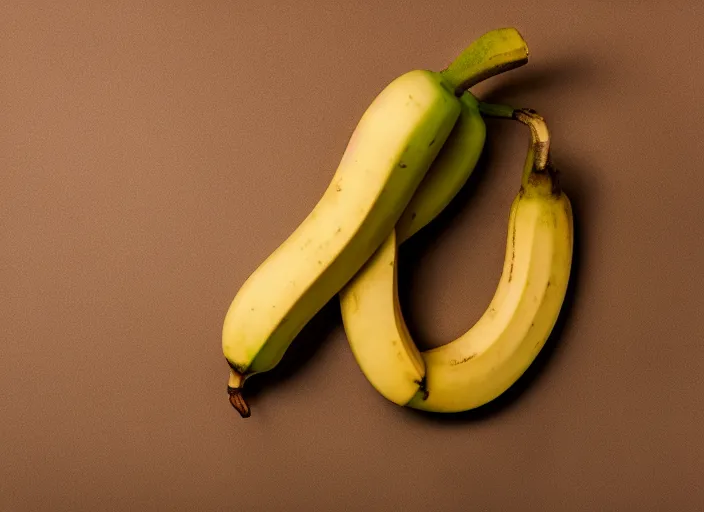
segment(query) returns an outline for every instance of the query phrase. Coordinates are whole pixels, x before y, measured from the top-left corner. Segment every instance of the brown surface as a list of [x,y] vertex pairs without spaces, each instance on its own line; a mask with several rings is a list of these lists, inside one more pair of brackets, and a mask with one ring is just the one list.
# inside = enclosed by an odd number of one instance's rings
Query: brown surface
[[[0,326],[0,511],[350,510],[703,510],[704,429],[702,224],[704,185],[701,142],[703,9],[694,2],[490,2],[386,2],[374,8],[318,1],[294,2],[3,2],[0,11]],[[308,327],[277,371],[259,381],[250,419],[242,420],[227,401],[227,368],[220,350],[220,328],[229,301],[248,274],[302,219],[323,192],[357,120],[376,93],[394,77],[415,67],[439,69],[485,30],[506,25],[518,26],[531,47],[530,64],[475,89],[479,96],[534,107],[548,119],[554,135],[554,155],[575,208],[579,240],[573,291],[555,339],[527,380],[487,412],[435,420],[385,402],[366,382],[351,357],[334,302]],[[409,243],[403,253],[404,309],[422,347],[440,344],[463,332],[479,317],[495,288],[503,255],[506,219],[527,145],[527,130],[516,124],[491,121],[486,155],[471,185],[436,225]]]

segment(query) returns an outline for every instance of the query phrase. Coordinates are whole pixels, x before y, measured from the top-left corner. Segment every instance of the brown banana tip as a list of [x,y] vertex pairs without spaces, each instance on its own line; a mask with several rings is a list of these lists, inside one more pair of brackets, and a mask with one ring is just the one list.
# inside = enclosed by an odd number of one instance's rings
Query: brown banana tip
[[241,388],[234,388],[228,387],[229,400],[232,406],[238,411],[242,418],[246,418],[250,417],[251,413],[250,409],[243,396]]

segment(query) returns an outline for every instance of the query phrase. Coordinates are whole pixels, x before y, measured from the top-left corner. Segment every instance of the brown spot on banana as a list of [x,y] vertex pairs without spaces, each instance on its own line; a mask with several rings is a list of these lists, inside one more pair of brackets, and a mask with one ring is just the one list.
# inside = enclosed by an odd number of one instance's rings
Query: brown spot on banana
[[472,354],[468,356],[467,356],[460,360],[453,359],[449,361],[451,366],[456,366],[464,363],[469,361],[474,358],[477,354]]
[[427,381],[426,376],[423,376],[421,380],[413,381],[419,386],[419,390],[422,394],[422,400],[427,400],[429,396],[429,391],[427,387]]
[[512,230],[512,250],[510,266],[509,271],[508,282],[510,283],[512,281],[512,277],[515,259],[515,251],[516,229],[516,224],[514,223]]

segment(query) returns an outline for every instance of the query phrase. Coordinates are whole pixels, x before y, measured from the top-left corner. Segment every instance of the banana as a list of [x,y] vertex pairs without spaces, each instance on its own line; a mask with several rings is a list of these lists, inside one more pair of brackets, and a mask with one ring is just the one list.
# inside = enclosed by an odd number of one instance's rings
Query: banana
[[[353,352],[360,366],[373,385],[393,401],[406,403],[424,381],[425,364],[407,329],[400,310],[397,293],[397,246],[428,224],[452,199],[471,175],[482,152],[486,136],[486,127],[479,110],[477,100],[468,92],[464,92],[461,98],[462,109],[458,121],[441,151],[391,233],[359,273],[340,291],[339,298],[343,314],[342,319]],[[379,339],[391,340],[391,343],[379,343]],[[398,371],[388,372],[388,367],[394,367]]]
[[237,292],[226,313],[222,331],[222,349],[230,368],[228,391],[231,403],[245,418],[251,414],[242,392],[245,380],[252,375],[270,370],[276,366],[293,340],[310,319],[352,278],[392,231],[461,116],[463,89],[479,80],[521,65],[527,61],[527,46],[516,29],[500,29],[485,34],[466,49],[457,59],[441,72],[414,70],[397,77],[381,91],[364,113],[349,140],[338,167],[322,197],[303,221],[248,277]]
[[399,245],[424,227],[442,211],[466,182],[474,169],[483,149],[486,137],[486,126],[483,118],[479,111],[478,102],[470,92],[464,92],[460,98],[461,109],[459,117],[448,139],[396,224],[395,231]]
[[408,331],[398,302],[397,279],[398,234],[391,235],[340,294],[343,323],[353,354],[363,373],[380,394],[396,404],[433,412],[458,412],[478,407],[498,397],[521,376],[539,353],[553,328],[562,305],[570,276],[573,242],[573,219],[570,201],[561,189],[549,155],[549,132],[544,119],[532,110],[514,110],[506,107],[480,104],[480,110],[486,115],[513,118],[531,127],[531,140],[519,191],[511,205],[504,265],[497,289],[487,309],[477,323],[461,337],[443,346],[420,353]]

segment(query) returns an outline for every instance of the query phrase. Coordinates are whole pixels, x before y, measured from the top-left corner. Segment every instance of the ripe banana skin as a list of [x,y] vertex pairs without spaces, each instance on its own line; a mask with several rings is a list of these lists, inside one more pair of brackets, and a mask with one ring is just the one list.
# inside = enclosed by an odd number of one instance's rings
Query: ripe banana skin
[[478,100],[467,90],[460,98],[461,109],[459,117],[448,139],[395,226],[395,234],[400,244],[424,227],[444,209],[466,182],[474,169],[483,149],[486,137],[486,126],[483,118],[479,111]]
[[488,105],[484,113],[517,119],[531,127],[532,138],[520,189],[511,206],[504,266],[495,295],[480,320],[461,337],[443,346],[420,353],[408,331],[399,306],[396,281],[398,246],[398,236],[389,237],[340,295],[344,326],[353,353],[367,379],[384,397],[397,404],[434,412],[458,412],[478,407],[496,398],[512,385],[528,368],[542,348],[556,321],[563,302],[570,274],[573,242],[572,211],[569,200],[560,188],[556,173],[549,159],[549,134],[544,120],[533,111],[505,109]]
[[[401,313],[397,293],[397,246],[428,224],[452,199],[471,175],[482,152],[486,136],[486,126],[478,108],[478,102],[468,91],[461,96],[462,110],[454,129],[393,230],[380,247],[357,275],[339,293],[344,326],[353,352],[360,366],[373,385],[394,401],[407,402],[424,382],[425,364],[407,329]],[[380,340],[391,340],[391,343],[379,343]],[[387,371],[391,365],[396,371]]]
[[[242,395],[243,382],[251,375],[270,370],[279,362],[290,344],[305,325],[355,274],[383,242],[402,216],[423,179],[461,117],[466,125],[468,104],[477,112],[476,101],[463,93],[462,86],[523,64],[527,58],[527,46],[516,29],[500,29],[486,34],[461,54],[463,65],[452,64],[441,72],[414,70],[399,76],[384,88],[367,109],[352,134],[336,171],[323,195],[309,214],[284,242],[270,254],[248,278],[237,292],[226,313],[222,333],[222,350],[231,369],[228,390],[231,402],[244,418],[251,412]],[[421,227],[414,219],[432,214],[419,207],[417,212],[408,213],[408,232]],[[446,188],[446,177],[430,179],[431,187]],[[481,49],[483,59],[467,57]]]
[[268,370],[277,364],[292,340],[319,309],[333,297],[371,255],[392,229],[450,132],[459,114],[460,107],[449,87],[444,87],[440,74],[418,70],[404,74],[388,85],[370,105],[353,133],[337,170],[324,194],[304,221],[247,279],[235,297],[226,315],[223,328],[223,351],[232,368],[230,389],[239,389],[245,376]]

